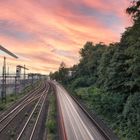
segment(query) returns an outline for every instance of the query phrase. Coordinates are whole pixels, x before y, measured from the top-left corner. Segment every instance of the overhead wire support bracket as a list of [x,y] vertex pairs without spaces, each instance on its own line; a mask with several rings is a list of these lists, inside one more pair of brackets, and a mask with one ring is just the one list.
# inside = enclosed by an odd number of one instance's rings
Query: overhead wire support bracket
[[[6,57],[4,56],[3,66],[2,71],[2,87],[1,96],[2,102],[5,102],[6,104],[6,76],[7,78],[6,73]],[[0,44],[0,50],[6,53],[14,58],[18,59],[16,58],[19,58],[14,54],[2,46]]]

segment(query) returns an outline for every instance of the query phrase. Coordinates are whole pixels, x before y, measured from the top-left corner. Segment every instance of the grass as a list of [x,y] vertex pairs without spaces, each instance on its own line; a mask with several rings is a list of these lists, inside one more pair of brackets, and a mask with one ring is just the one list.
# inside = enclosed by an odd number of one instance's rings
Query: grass
[[0,100],[0,111],[4,111],[5,110],[10,106],[16,102],[17,102],[17,100],[21,98],[30,91],[37,87],[39,83],[40,82],[36,82],[33,86],[31,85],[28,86],[23,89],[21,93],[15,94],[15,93],[8,95],[7,95],[6,99],[6,103],[2,103]]
[[48,117],[46,122],[47,134],[47,139],[50,140],[56,140],[57,136],[57,129],[56,114],[56,100],[54,94],[51,93],[49,96],[50,101],[49,99],[50,104],[49,102]]

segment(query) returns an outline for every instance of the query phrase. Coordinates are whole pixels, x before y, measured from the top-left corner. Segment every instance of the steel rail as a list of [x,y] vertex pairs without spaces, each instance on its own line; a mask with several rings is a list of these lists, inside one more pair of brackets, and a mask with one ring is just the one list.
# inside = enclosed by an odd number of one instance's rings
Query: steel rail
[[[32,97],[26,101],[19,105],[8,113],[7,115],[3,117],[0,121],[0,124],[2,122],[14,112],[17,111],[18,108],[19,110],[22,105],[24,106],[28,105],[28,102],[31,103],[29,102],[35,99],[39,98],[40,95],[38,95],[33,97]],[[27,104],[26,105],[26,103],[27,103]]]
[[30,115],[23,128],[18,136],[16,140],[22,139],[21,138],[24,132],[32,117],[39,104],[41,100],[45,95],[46,91],[43,92],[43,93],[36,104]]
[[[76,100],[73,96],[69,94],[76,103],[83,111],[86,115],[92,122],[100,132],[102,135],[103,136],[104,136],[106,140],[112,140],[108,134],[107,135],[105,131],[98,123],[97,121],[96,123],[96,121],[88,112],[78,101],[79,100]],[[114,140],[116,140],[115,138]]]
[[63,117],[60,105],[59,106],[58,96],[56,95],[57,89],[56,91],[56,87],[51,81],[50,84],[51,84],[53,89],[55,93],[56,101],[58,113],[59,129],[60,127],[59,132],[61,135],[60,135],[62,140],[67,140],[67,136],[65,128],[64,123]]
[[[33,102],[39,98],[40,98],[40,96],[44,93],[39,94],[36,98],[36,96],[25,102],[24,102],[23,106],[19,106],[18,109],[20,110],[13,110],[16,111],[15,114],[11,114],[14,112],[12,111],[8,114],[2,119],[1,120],[0,122],[3,123],[4,123],[5,120],[6,122],[2,128],[0,129],[0,133],[6,128],[17,115],[25,108]],[[7,120],[9,116],[11,117],[9,118],[11,119]]]
[[[46,93],[46,95],[43,102],[41,106],[41,108],[37,117],[37,119],[34,125],[31,135],[29,140],[33,140],[33,137],[35,133],[35,131],[37,127],[37,125],[39,121],[39,119],[43,110],[44,104],[45,106],[45,102],[47,95]],[[45,92],[47,93],[49,90],[49,89]]]
[[[109,134],[106,133],[106,132],[98,123],[89,113],[78,101],[75,97],[70,94],[68,94],[75,102],[81,109],[85,114],[91,121],[96,127],[101,134],[103,136],[105,136],[103,137],[107,140],[118,140],[118,139],[115,135],[114,138],[111,138]],[[62,88],[66,91],[64,87],[63,86],[59,84],[61,88]]]
[[[40,82],[39,86],[38,86],[33,90],[32,90],[29,92],[18,101],[17,104],[19,101],[19,105],[20,104],[25,101],[25,100],[31,96],[33,95],[31,94],[34,94],[37,90],[41,88],[41,86],[40,88],[41,84]],[[3,114],[5,117],[5,113],[4,111],[1,115],[0,113],[0,118],[2,118]],[[12,107],[13,108],[13,107],[15,104],[14,105],[8,108],[9,111]],[[17,108],[19,106],[18,104]],[[13,109],[13,110],[14,110],[15,109]],[[11,112],[11,111],[10,110],[10,112]]]
[[[103,137],[107,140],[118,140],[118,139],[114,134],[110,134],[105,131],[103,127],[102,129],[102,127],[96,119],[93,118],[95,117],[92,117],[89,113],[79,102],[79,101],[70,94],[68,94],[80,108],[91,121],[95,126]],[[57,84],[66,91],[63,86],[58,83],[55,84]],[[52,82],[52,83],[55,87],[56,89],[56,85]],[[59,111],[61,111],[60,109]]]
[[[34,98],[34,97],[37,93],[41,91],[41,87],[39,88],[34,91],[29,93],[29,95],[24,98],[23,96],[23,101],[22,102],[17,105],[19,106],[17,106],[7,114],[1,119],[0,118],[0,123],[3,121],[15,111],[18,109],[27,102],[28,102],[28,100],[31,100],[33,98]],[[32,98],[30,98],[31,96]],[[3,115],[3,114],[2,113],[2,115]],[[27,98],[28,98],[28,99],[27,99]]]
[[23,106],[21,106],[23,107],[19,109],[21,110],[19,110],[14,114],[13,114],[12,118],[10,115],[10,119],[7,121],[6,122],[4,126],[0,129],[0,133],[6,128],[17,115],[24,109],[26,108],[24,107],[26,107],[39,98],[40,97],[36,97],[36,98],[32,100],[28,103]]

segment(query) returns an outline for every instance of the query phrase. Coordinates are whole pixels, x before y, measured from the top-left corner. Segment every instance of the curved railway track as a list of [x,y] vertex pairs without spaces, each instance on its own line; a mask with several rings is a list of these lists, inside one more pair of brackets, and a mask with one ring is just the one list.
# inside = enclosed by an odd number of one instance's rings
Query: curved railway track
[[[47,90],[48,91],[44,91],[42,95],[40,97],[38,101],[34,107],[30,115],[23,128],[19,135],[18,134],[17,140],[24,139],[25,136],[27,138],[25,139],[32,140],[34,138],[35,130],[36,132],[38,122],[42,112],[43,108],[45,104],[45,102],[47,95],[46,93],[49,91]],[[28,130],[28,126],[30,126],[29,130],[31,130],[30,134],[29,132],[28,135],[28,139],[25,133],[26,129]],[[33,122],[31,122],[33,117],[34,120],[35,118],[34,125]],[[28,124],[32,123],[32,126]],[[36,114],[36,113],[38,113],[37,117]]]
[[38,87],[37,89],[33,91],[28,93],[29,94],[24,97],[23,98],[21,102],[14,108],[6,114],[4,115],[3,116],[0,120],[0,126],[2,122],[6,120],[7,121],[6,119],[12,114],[13,115],[12,113],[16,112],[22,108],[26,106],[37,98],[39,97],[37,96],[41,96],[37,94],[40,92],[42,92],[43,89],[44,91],[44,86],[45,88],[44,83],[42,87]]
[[[21,102],[14,108],[12,109],[0,119],[0,138],[5,139],[3,140],[9,139],[7,135],[7,134],[9,130],[9,126],[13,124],[11,123],[18,122],[18,117],[21,116],[24,118],[24,127],[22,123],[22,127],[23,126],[22,130],[17,130],[18,132],[14,138],[15,139],[20,140],[18,139],[22,139],[22,137],[25,132],[26,128],[28,128],[29,123],[32,117],[36,115],[34,114],[38,114],[36,118],[35,119],[35,123],[33,127],[34,128],[29,130],[32,130],[30,138],[32,140],[34,136],[35,130],[36,132],[36,127],[38,123],[40,117],[45,104],[45,101],[47,97],[47,93],[49,89],[49,84],[45,84],[47,83],[45,82],[38,87],[40,88],[38,88],[24,97],[23,98]],[[23,116],[26,114],[27,111],[29,115],[29,117],[24,117]],[[27,139],[29,138],[24,138]],[[17,127],[18,129],[18,126]]]
[[43,90],[44,86],[44,83],[43,86],[41,81],[37,87],[34,87],[36,88],[30,91],[24,96],[20,99],[14,104],[11,106],[4,112],[0,114],[0,123],[2,119],[5,118],[6,118],[7,114],[9,114],[13,112],[15,110],[27,100],[32,96],[34,96],[34,94],[42,90]]
[[51,82],[55,90],[57,99],[58,112],[59,120],[58,120],[60,125],[59,128],[61,129],[60,132],[60,138],[63,140],[118,140],[118,138],[110,131],[108,131],[108,128],[103,126],[104,125],[100,125],[101,123],[91,115],[74,97],[68,94],[68,93],[59,83],[55,82]]

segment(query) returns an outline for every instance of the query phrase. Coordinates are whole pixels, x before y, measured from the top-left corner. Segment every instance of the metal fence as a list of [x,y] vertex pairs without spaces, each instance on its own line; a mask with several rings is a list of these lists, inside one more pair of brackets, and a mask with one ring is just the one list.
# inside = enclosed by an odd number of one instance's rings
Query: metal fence
[[[35,79],[29,78],[25,79],[21,78],[23,79],[16,78],[18,77],[11,75],[13,76],[8,75],[10,76],[6,78],[6,86],[5,84],[6,88],[6,95],[17,93],[19,93],[26,87],[33,84],[34,83],[39,79]],[[1,77],[0,80],[0,99],[2,96],[2,90],[3,84],[2,80],[3,80],[2,76],[0,76]]]

